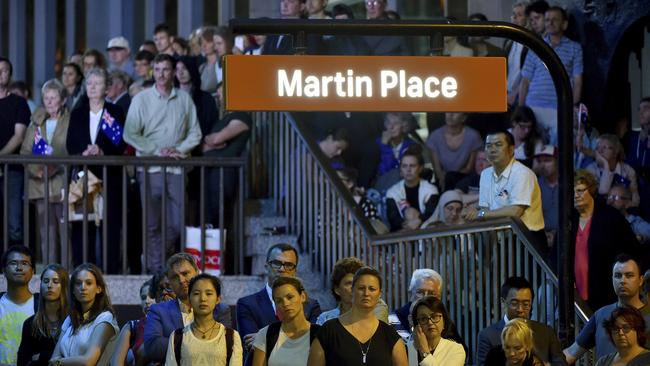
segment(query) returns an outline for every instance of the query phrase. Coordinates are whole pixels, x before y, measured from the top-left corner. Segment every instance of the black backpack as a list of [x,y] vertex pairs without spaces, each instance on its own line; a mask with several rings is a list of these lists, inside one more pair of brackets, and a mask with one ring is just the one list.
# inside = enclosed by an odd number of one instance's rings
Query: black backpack
[[[180,366],[181,356],[181,348],[183,336],[183,328],[178,328],[173,332],[174,342],[173,340],[175,357],[177,365]],[[234,335],[234,329],[224,326],[226,331],[225,338],[226,336],[226,352],[227,350],[226,359],[226,366],[228,366],[230,362],[232,356],[232,352],[234,341],[233,339]]]
[[[268,326],[266,337],[266,343],[265,356],[267,364],[269,360],[271,353],[278,339],[281,327],[282,322],[274,322]],[[317,333],[321,326],[316,324],[311,324],[309,332],[310,346],[317,334]]]
[[[33,306],[34,310],[34,314],[38,312],[39,304],[40,293],[34,293],[33,295],[34,301]],[[0,292],[0,299],[7,293],[5,292]]]

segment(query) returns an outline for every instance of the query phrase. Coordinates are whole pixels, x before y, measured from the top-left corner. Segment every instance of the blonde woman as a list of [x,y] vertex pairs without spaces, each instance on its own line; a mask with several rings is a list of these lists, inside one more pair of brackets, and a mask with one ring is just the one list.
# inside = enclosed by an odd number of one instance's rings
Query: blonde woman
[[502,331],[501,336],[502,348],[493,348],[487,355],[485,364],[492,366],[543,366],[544,364],[533,352],[533,336],[532,331],[524,319],[517,318],[507,322]]

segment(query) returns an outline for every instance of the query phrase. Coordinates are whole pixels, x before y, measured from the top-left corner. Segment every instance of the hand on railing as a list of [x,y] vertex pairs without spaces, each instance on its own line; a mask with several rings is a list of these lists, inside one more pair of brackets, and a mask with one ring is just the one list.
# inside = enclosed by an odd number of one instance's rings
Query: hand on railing
[[98,146],[98,145],[94,144],[92,145],[88,145],[86,149],[82,154],[82,156],[103,156],[104,154],[103,150]]
[[177,160],[186,158],[188,156],[187,155],[180,152],[175,148],[173,147],[168,147],[164,148],[160,148],[160,156],[165,157],[169,157],[173,158]]

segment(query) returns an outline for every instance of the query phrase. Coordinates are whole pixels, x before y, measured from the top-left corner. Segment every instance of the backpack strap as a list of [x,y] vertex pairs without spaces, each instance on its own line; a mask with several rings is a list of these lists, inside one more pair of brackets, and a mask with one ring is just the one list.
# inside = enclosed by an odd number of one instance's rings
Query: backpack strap
[[234,331],[233,329],[229,327],[225,327],[226,346],[226,366],[229,366],[233,351],[234,339]]
[[274,322],[268,326],[266,337],[266,341],[265,356],[267,364],[269,360],[271,352],[273,351],[274,347],[277,342],[279,335],[281,327],[281,322]]
[[310,337],[309,335],[310,341],[310,347],[311,345],[316,337],[316,336],[318,332],[321,327],[321,325],[316,324],[312,323],[310,327]]
[[183,328],[179,328],[174,331],[173,335],[174,339],[173,341],[175,357],[177,365],[180,366],[181,356],[181,350],[183,335]]

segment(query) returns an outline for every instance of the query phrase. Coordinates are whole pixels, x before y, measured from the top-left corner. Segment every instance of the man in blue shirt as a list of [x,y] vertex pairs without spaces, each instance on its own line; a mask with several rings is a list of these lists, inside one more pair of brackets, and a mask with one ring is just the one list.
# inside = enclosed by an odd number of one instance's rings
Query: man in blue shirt
[[[553,145],[557,145],[557,98],[553,82],[549,72],[542,61],[535,53],[531,52],[526,59],[522,71],[522,77],[519,94],[519,104],[528,106],[533,109],[539,125],[546,133],[547,142]],[[568,18],[565,10],[554,5],[545,12],[545,25],[546,33],[544,39],[558,55],[571,79],[573,88],[573,103],[579,102],[581,97],[583,65],[581,45],[566,38],[564,33],[568,26]]]

